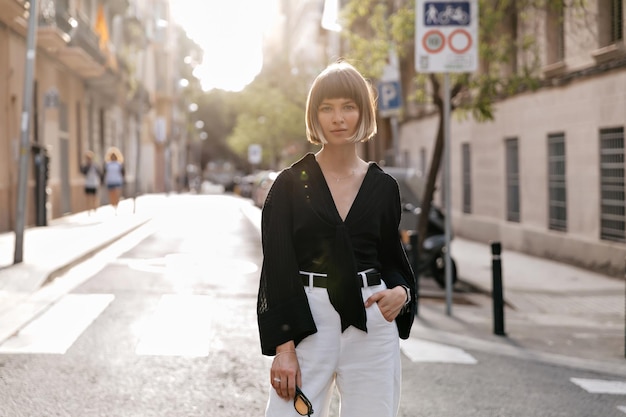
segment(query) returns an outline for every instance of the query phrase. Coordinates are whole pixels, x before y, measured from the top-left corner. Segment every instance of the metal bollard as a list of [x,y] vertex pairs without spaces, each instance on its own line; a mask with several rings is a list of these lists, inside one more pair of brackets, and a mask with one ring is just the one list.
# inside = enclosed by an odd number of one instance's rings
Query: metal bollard
[[500,242],[491,242],[492,262],[492,292],[493,304],[494,326],[494,334],[502,336],[506,335],[504,328],[504,308],[503,291],[501,265],[501,246]]

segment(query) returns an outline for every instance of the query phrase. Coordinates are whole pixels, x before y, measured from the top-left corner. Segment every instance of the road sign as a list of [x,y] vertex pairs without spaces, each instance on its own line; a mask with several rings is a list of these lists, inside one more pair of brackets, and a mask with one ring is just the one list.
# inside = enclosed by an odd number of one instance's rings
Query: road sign
[[378,109],[381,117],[389,117],[397,115],[400,109],[402,104],[400,81],[381,81],[378,85]]
[[248,147],[248,162],[251,164],[255,165],[260,163],[262,159],[262,149],[261,145],[257,144],[250,144]]
[[477,70],[478,62],[478,0],[449,1],[445,0],[416,0],[416,70],[423,73],[444,72],[471,72]]

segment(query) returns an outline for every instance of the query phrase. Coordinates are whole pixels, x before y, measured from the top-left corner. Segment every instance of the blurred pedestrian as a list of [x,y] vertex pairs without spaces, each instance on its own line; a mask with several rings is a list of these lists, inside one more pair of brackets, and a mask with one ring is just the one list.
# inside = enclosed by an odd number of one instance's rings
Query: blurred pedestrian
[[80,170],[85,177],[84,190],[87,201],[88,214],[95,212],[98,206],[98,191],[103,173],[101,167],[94,161],[95,155],[93,151],[87,151],[84,156],[84,163],[81,165]]
[[268,194],[262,212],[263,262],[258,296],[257,313],[262,353],[274,357],[270,372],[271,387],[266,412],[267,417],[307,415],[305,395],[316,412],[326,417],[335,386],[340,396],[341,416],[378,417],[396,417],[399,406],[401,375],[399,338],[408,338],[416,310],[414,277],[401,243],[398,230],[401,212],[398,183],[375,163],[365,161],[358,156],[358,143],[367,141],[376,134],[375,96],[371,86],[355,68],[346,62],[338,62],[326,68],[313,82],[306,102],[306,134],[309,141],[322,147],[316,154],[310,153],[279,174]]
[[118,206],[121,194],[121,190],[124,183],[125,170],[123,163],[124,160],[121,151],[115,147],[110,147],[105,157],[104,174],[104,181],[108,191],[109,201],[117,213],[117,206]]

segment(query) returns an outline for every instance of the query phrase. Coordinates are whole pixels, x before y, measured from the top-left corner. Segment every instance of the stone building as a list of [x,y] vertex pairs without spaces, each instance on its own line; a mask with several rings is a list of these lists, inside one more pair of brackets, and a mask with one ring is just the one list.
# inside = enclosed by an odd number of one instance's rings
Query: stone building
[[[39,0],[37,10],[36,46],[33,101],[28,113],[29,133],[28,177],[26,195],[25,226],[46,225],[49,219],[84,210],[85,204],[83,189],[84,179],[79,169],[85,150],[92,150],[101,164],[108,148],[114,146],[123,152],[126,171],[124,197],[132,197],[139,193],[168,191],[173,185],[173,173],[183,170],[185,146],[183,140],[184,115],[178,107],[179,62],[176,37],[179,31],[170,19],[168,0]],[[16,221],[16,205],[23,101],[28,22],[30,3],[24,0],[0,0],[0,133],[0,232],[11,231]],[[48,161],[48,176],[46,181],[38,170],[44,160]],[[100,192],[102,204],[106,204],[106,193]]]
[[[626,123],[626,44],[624,38],[626,20],[623,0],[591,0],[584,4],[584,12],[578,9],[526,11],[528,25],[518,24],[516,35],[518,39],[531,34],[537,41],[541,86],[538,90],[513,95],[496,103],[494,121],[482,123],[451,117],[451,196],[453,228],[455,235],[484,242],[501,241],[504,248],[568,262],[584,267],[616,275],[623,276],[626,251],[626,217],[624,149],[624,127]],[[438,127],[438,115],[426,114],[401,126],[400,146],[408,165],[423,173],[427,171]],[[519,54],[513,61],[527,58]],[[435,197],[440,203],[442,193]]]

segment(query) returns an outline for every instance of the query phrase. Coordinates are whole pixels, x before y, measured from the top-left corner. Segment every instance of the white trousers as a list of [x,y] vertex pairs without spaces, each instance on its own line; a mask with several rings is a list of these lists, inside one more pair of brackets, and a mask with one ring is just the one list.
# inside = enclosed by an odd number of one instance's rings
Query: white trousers
[[[340,394],[340,417],[396,417],[399,407],[401,380],[399,337],[395,322],[386,321],[376,303],[366,309],[368,333],[351,326],[342,333],[339,315],[330,302],[326,288],[306,287],[307,296],[318,331],[298,344],[296,351],[302,375],[302,390],[312,403],[314,411],[313,417],[329,417],[329,407],[335,385]],[[271,386],[265,417],[300,417],[293,407],[293,400],[282,400]],[[362,288],[362,296],[365,301],[369,296],[386,288],[385,283],[380,285]]]

